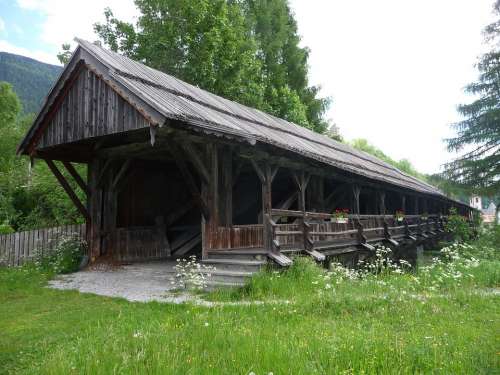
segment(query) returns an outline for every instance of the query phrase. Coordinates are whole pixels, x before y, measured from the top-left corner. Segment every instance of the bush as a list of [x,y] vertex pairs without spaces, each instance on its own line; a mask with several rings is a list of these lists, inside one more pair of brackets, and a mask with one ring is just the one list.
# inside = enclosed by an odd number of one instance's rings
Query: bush
[[7,234],[14,233],[14,229],[6,222],[2,223],[4,224],[0,224],[0,234]]
[[463,216],[458,214],[456,208],[451,208],[445,228],[446,231],[454,236],[454,240],[460,242],[466,242],[473,238],[473,229],[469,224],[467,218]]
[[69,235],[70,236],[64,236],[57,241],[52,249],[45,253],[38,252],[35,256],[34,263],[37,269],[46,272],[58,274],[63,274],[76,272],[78,269],[83,256],[83,249],[85,244],[81,242],[78,237]]

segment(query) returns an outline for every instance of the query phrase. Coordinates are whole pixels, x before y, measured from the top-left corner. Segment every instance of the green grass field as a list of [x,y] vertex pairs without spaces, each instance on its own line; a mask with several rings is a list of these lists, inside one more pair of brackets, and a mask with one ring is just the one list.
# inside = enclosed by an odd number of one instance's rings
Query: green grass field
[[219,301],[268,301],[260,305],[203,307],[186,304],[132,303],[122,300],[45,288],[47,276],[28,268],[17,270],[0,269],[0,373],[61,374],[255,374],[487,374],[499,373],[500,345],[499,305],[500,263],[495,255],[478,261],[462,258],[415,273],[400,274],[386,270],[380,274],[357,278],[341,269],[328,273],[306,260],[299,260],[288,272],[267,272],[259,275],[244,289],[207,294],[203,298]]

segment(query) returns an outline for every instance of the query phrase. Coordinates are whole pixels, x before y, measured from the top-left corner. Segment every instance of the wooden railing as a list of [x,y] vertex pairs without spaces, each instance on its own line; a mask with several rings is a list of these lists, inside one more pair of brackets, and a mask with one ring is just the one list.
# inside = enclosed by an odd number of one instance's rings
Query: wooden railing
[[208,249],[235,249],[248,248],[263,247],[263,224],[256,224],[254,225],[235,225],[231,227],[218,227],[214,229],[207,229],[207,241],[206,245]]
[[[220,227],[211,230],[207,228],[207,247],[212,250],[218,250],[249,248],[266,248],[270,251],[320,249],[324,247],[345,247],[351,245],[362,245],[366,247],[371,243],[385,241],[395,244],[403,238],[412,239],[425,239],[443,230],[443,220],[436,216],[407,215],[399,221],[392,215],[347,215],[348,223],[338,223],[332,220],[331,214],[323,213],[273,209],[264,221],[267,226],[269,238],[267,242],[264,238],[264,224],[248,225],[237,225],[230,227]],[[279,223],[280,218],[288,218],[288,223]]]
[[[270,223],[273,229],[272,234],[275,243],[274,247],[280,249],[302,249],[309,250],[327,248],[344,247],[350,245],[360,245],[371,249],[370,243],[386,241],[396,245],[400,239],[405,238],[415,240],[419,238],[427,238],[436,234],[444,229],[444,218],[440,218],[436,215],[425,216],[417,215],[407,215],[403,218],[398,219],[392,215],[347,215],[348,223],[339,223],[331,220],[331,214],[323,213],[282,210],[271,210]],[[291,218],[295,221],[290,224],[279,224],[272,219],[284,217]]]

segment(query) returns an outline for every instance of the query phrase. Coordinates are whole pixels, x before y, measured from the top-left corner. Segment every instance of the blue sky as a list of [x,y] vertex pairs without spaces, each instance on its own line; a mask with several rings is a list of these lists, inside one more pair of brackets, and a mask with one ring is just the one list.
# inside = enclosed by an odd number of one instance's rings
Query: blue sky
[[[47,62],[53,62],[57,61],[49,54],[57,53],[57,49],[52,45],[42,40],[42,30],[46,17],[41,11],[22,8],[16,1],[4,0],[0,0],[0,39],[5,45],[9,44],[14,51],[16,46],[22,52],[23,49],[29,52],[33,55]],[[4,45],[0,45],[0,49],[8,49]]]
[[[289,0],[296,16],[303,45],[310,48],[310,82],[322,86],[321,95],[331,97],[334,102],[326,116],[338,125],[346,139],[365,138],[395,159],[407,158],[421,171],[427,173],[439,172],[443,163],[456,156],[446,151],[443,139],[452,135],[449,124],[459,119],[456,110],[456,105],[473,99],[463,94],[463,87],[478,78],[474,66],[478,56],[486,50],[481,32],[485,25],[491,21],[493,0],[356,0]],[[97,21],[102,21],[104,8],[109,6],[120,19],[135,22],[137,14],[132,0],[0,0],[0,50],[28,56],[48,63],[57,63],[56,55],[62,43],[71,41],[76,36],[92,41],[96,39],[92,25]]]

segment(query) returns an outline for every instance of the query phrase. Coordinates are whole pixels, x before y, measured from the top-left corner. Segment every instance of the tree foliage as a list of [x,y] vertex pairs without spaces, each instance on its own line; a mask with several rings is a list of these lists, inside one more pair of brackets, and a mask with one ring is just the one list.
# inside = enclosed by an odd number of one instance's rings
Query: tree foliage
[[328,125],[323,116],[329,104],[329,100],[324,98],[318,98],[319,87],[309,86],[308,79],[308,64],[309,50],[299,46],[300,38],[296,22],[287,1],[283,0],[246,0],[242,2],[243,11],[248,21],[248,26],[258,43],[258,51],[257,55],[262,64],[265,84],[265,97],[266,103],[270,103],[271,111],[276,115],[321,133],[327,131]]
[[350,144],[352,147],[370,154],[394,166],[404,172],[410,175],[418,178],[424,181],[427,181],[427,177],[425,174],[421,173],[412,165],[410,161],[406,159],[402,159],[398,161],[392,158],[386,154],[381,150],[368,142],[367,140],[362,138],[351,140]]
[[[491,51],[480,57],[477,67],[479,74],[478,81],[470,84],[465,88],[465,92],[476,97],[472,103],[459,105],[457,110],[465,119],[452,125],[456,132],[456,136],[447,140],[449,151],[464,152],[461,156],[446,166],[446,174],[449,179],[457,182],[469,189],[488,195],[494,194],[500,190],[500,49],[500,20],[486,26],[485,33],[486,39],[491,45]],[[497,1],[494,6],[495,15],[500,16],[500,1]]]
[[82,220],[80,215],[50,172],[44,164],[38,162],[30,172],[28,158],[20,158],[16,156],[16,146],[33,121],[33,115],[22,115],[19,100],[11,85],[5,82],[0,82],[0,144],[0,224],[4,228],[11,228],[18,230],[76,222]]
[[61,47],[61,51],[57,54],[57,57],[60,63],[64,65],[66,65],[69,61],[71,57],[72,54],[71,49],[71,45],[68,43],[63,43]]
[[239,1],[217,0],[135,0],[140,15],[135,25],[117,19],[109,8],[105,12],[106,22],[95,24],[95,30],[102,40],[111,48],[145,64],[229,99],[260,109],[319,132],[323,132],[327,129],[323,116],[329,103],[327,99],[318,98],[318,87],[308,86],[308,50],[300,47],[297,26],[286,0],[243,0]]

